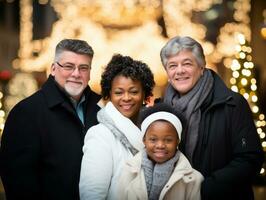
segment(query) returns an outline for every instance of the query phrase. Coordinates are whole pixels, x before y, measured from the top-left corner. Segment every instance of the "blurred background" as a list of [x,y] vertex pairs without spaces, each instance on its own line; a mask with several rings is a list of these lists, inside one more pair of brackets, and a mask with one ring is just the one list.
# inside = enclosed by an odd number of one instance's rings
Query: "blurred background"
[[[266,0],[107,0],[16,0],[0,0],[0,136],[3,130],[6,118],[11,108],[20,100],[30,95],[42,86],[48,75],[53,59],[55,46],[63,38],[76,38],[86,40],[93,48],[95,52],[92,67],[90,85],[94,91],[100,93],[100,76],[103,68],[114,53],[120,53],[146,62],[154,72],[156,84],[154,92],[154,98],[160,97],[167,82],[166,74],[161,64],[159,54],[160,50],[169,38],[176,36],[191,36],[201,43],[204,48],[208,67],[218,72],[228,86],[233,90],[242,94],[248,101],[254,115],[254,119],[264,152],[266,153],[266,124],[265,120],[266,104]],[[257,200],[266,198],[266,163],[260,173],[254,181],[254,189]],[[0,199],[5,199],[3,187],[0,183]]]

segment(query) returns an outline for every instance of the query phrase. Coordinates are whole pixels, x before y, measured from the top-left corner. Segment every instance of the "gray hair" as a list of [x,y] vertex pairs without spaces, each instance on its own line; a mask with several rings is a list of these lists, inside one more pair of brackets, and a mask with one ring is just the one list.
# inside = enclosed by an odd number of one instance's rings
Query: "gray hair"
[[57,45],[55,51],[55,61],[58,60],[59,57],[61,53],[65,51],[70,51],[79,54],[87,55],[92,58],[94,54],[94,52],[92,48],[86,41],[77,39],[62,39]]
[[204,53],[202,46],[195,40],[190,37],[187,36],[183,37],[176,36],[168,41],[164,47],[162,48],[160,53],[161,61],[165,69],[168,61],[168,58],[179,53],[179,52],[183,50],[187,50],[191,51],[195,58],[199,66],[204,68],[206,64]]

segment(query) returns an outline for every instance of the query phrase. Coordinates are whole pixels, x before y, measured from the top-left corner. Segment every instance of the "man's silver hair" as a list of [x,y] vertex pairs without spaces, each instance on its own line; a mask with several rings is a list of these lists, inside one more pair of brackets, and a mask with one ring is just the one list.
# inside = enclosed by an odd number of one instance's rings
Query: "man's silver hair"
[[163,65],[165,69],[169,58],[170,57],[174,55],[177,55],[180,51],[187,50],[191,51],[193,55],[194,55],[198,65],[204,68],[206,64],[204,53],[202,46],[195,40],[190,37],[187,36],[183,37],[176,36],[168,41],[165,46],[161,49],[160,55],[162,64],[164,64]]
[[57,45],[55,51],[55,56],[54,61],[58,61],[60,54],[65,51],[70,51],[79,54],[87,55],[92,58],[94,54],[94,52],[92,48],[86,41],[77,39],[62,39]]

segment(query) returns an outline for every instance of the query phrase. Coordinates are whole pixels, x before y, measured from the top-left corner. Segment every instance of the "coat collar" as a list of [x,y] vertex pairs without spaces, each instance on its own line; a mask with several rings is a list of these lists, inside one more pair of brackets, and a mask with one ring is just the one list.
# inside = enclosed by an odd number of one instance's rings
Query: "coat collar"
[[[63,103],[67,101],[67,102],[71,103],[70,98],[59,86],[54,79],[55,78],[51,75],[50,74],[47,80],[42,87],[42,90],[44,94],[48,104],[48,107],[53,107]],[[91,92],[92,92],[88,86],[84,91],[85,98],[86,100]]]
[[128,118],[122,115],[115,107],[111,102],[108,102],[105,107],[100,110],[97,116],[98,119],[100,116],[102,121],[110,119],[112,121],[108,121],[108,123],[112,123],[118,130],[124,134],[124,135],[134,148],[138,150],[139,151],[143,148],[142,137],[142,135],[140,129]]
[[232,91],[229,89],[227,87],[224,82],[217,74],[217,73],[210,69],[209,69],[211,72],[213,76],[214,80],[214,84],[212,94],[213,101],[212,105],[216,105],[221,103],[225,103],[233,105],[235,105],[235,103],[233,99],[233,91]]
[[[188,160],[181,151],[180,153],[180,156],[175,168],[173,172],[173,173],[177,173],[183,175],[191,173],[193,170],[193,169],[190,164]],[[127,167],[128,166],[132,173],[136,173],[140,171],[141,170],[142,152],[140,152],[137,154],[131,159],[126,162]],[[145,151],[145,149],[141,149],[144,151]]]
[[[145,179],[143,171],[141,168],[142,154],[142,152],[137,153],[132,159],[126,161],[126,168],[131,172],[133,177],[134,177],[131,182],[130,185],[132,191],[137,191],[136,195],[141,199],[147,199],[147,189],[142,187],[145,186]],[[192,175],[194,171],[189,162],[182,152],[180,152],[180,156],[175,168],[170,178],[161,192],[160,199],[164,199],[163,198],[167,192],[171,187],[166,187],[166,185],[170,185],[171,186],[175,184],[177,182],[182,179],[187,183],[196,180],[189,175]]]

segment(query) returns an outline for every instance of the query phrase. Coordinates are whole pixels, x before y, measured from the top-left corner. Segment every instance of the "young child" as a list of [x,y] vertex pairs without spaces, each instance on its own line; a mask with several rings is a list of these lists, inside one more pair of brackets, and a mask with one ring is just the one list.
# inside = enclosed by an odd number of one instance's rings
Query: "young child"
[[140,117],[141,131],[143,135],[143,142],[145,146],[144,151],[138,153],[131,159],[127,161],[119,181],[119,194],[121,200],[171,200],[175,199],[186,200],[196,200],[200,199],[200,187],[203,177],[199,172],[192,168],[186,157],[178,150],[178,146],[181,139],[182,128],[184,123],[184,119],[180,112],[176,111],[170,106],[164,103],[159,103],[151,107],[147,108],[141,113]]

